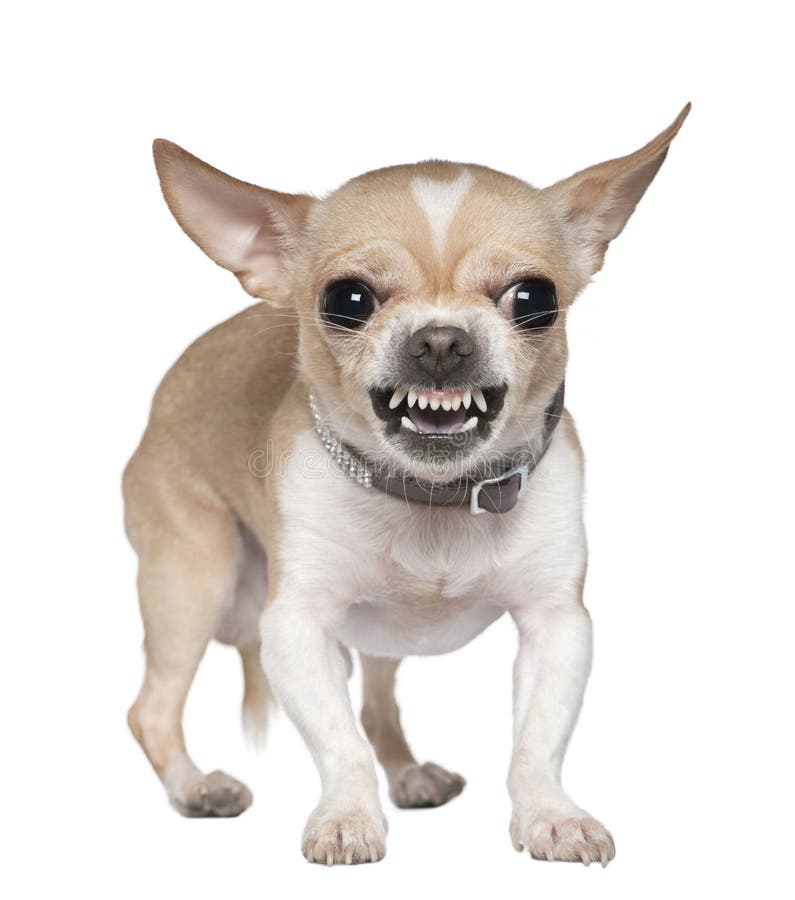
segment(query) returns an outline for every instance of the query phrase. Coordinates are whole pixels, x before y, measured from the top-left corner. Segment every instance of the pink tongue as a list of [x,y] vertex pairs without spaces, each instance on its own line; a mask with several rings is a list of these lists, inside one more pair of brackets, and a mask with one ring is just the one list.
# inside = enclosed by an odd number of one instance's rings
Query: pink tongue
[[416,404],[408,409],[409,418],[421,433],[435,433],[448,434],[453,432],[466,421],[467,412],[463,405],[457,410],[451,410],[447,411],[441,408],[435,411],[428,407],[421,409]]

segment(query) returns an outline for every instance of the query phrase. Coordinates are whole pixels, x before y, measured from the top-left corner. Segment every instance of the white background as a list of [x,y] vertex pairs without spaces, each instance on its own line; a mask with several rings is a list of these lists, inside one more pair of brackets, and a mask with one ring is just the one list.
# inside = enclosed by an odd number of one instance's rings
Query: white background
[[[3,16],[1,61],[3,78],[2,293],[4,588],[2,644],[3,823],[0,889],[6,897],[222,897],[458,895],[647,898],[741,892],[782,896],[792,881],[792,581],[792,105],[789,31],[778,3],[730,4],[338,3],[27,4]],[[635,150],[668,124],[688,99],[694,108],[654,184],[570,319],[572,356],[567,400],[580,428],[588,460],[587,515],[592,556],[586,598],[595,621],[596,656],[592,678],[563,776],[571,793],[614,831],[619,855],[608,869],[536,862],[510,849],[505,781],[510,739],[510,671],[515,639],[506,620],[454,656],[406,662],[399,687],[406,729],[418,755],[458,770],[469,779],[463,796],[441,810],[399,811],[390,807],[389,855],[379,865],[330,870],[303,862],[300,832],[319,791],[313,765],[288,722],[279,716],[263,757],[246,752],[237,719],[241,679],[234,651],[211,647],[189,701],[185,730],[200,765],[224,768],[253,787],[255,806],[237,821],[186,821],[172,811],[124,721],[143,672],[133,557],[122,533],[119,476],[144,427],[151,395],[164,370],[197,334],[248,304],[233,278],[210,263],[176,227],[160,197],[149,149],[151,138],[164,135],[237,176],[275,188],[323,193],[365,169],[433,156],[489,164],[543,186],[588,164]]]

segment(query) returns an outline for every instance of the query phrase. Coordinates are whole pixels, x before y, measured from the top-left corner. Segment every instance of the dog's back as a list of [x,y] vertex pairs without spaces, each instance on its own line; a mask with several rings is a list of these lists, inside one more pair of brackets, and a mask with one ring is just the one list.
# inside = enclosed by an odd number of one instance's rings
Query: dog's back
[[147,428],[124,473],[123,484],[128,535],[136,551],[147,538],[147,526],[152,520],[151,505],[166,506],[171,493],[183,489],[222,503],[244,521],[251,519],[263,484],[255,477],[241,477],[259,458],[255,455],[266,443],[270,419],[294,379],[297,341],[297,323],[293,314],[259,302],[206,332],[189,346],[164,377],[155,394]]

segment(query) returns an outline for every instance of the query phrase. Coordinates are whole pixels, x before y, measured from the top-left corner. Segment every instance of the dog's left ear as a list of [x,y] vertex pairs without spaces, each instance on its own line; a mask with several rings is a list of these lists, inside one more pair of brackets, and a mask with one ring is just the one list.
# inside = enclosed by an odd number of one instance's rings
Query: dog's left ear
[[608,243],[620,234],[633,211],[665,159],[670,144],[686,118],[692,106],[688,103],[669,127],[645,146],[633,154],[593,166],[547,188],[544,192],[562,217],[579,251],[583,274],[588,278],[601,269]]

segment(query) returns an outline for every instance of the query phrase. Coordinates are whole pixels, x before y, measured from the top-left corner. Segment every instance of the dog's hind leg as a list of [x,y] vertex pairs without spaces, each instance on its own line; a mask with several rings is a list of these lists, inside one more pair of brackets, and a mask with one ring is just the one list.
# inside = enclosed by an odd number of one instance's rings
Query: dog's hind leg
[[[194,817],[239,815],[253,802],[249,788],[222,772],[202,773],[188,755],[183,737],[182,716],[187,695],[202,656],[223,615],[233,601],[237,571],[238,538],[234,518],[224,508],[193,502],[183,497],[158,499],[156,516],[152,504],[142,504],[140,496],[128,500],[128,531],[139,556],[139,596],[145,631],[146,672],[142,688],[128,715],[129,725],[167,791],[171,804],[184,815]],[[138,527],[136,520],[140,513],[145,527]]]
[[371,657],[361,654],[363,674],[363,704],[361,716],[362,725],[388,778],[390,797],[398,807],[408,808],[441,806],[462,792],[465,782],[460,775],[448,771],[433,763],[418,763],[410,750],[401,726],[399,709],[395,697],[395,676],[400,660]]

